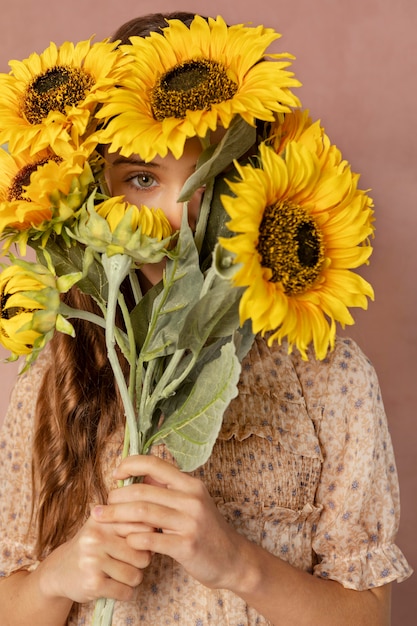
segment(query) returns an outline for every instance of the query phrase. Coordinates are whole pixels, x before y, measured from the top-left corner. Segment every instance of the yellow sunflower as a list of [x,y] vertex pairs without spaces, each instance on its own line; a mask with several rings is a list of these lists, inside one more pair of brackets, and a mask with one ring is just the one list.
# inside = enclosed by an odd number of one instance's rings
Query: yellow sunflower
[[18,243],[22,254],[25,254],[26,243],[31,236],[41,236],[44,244],[52,231],[65,234],[63,230],[64,224],[69,224],[87,196],[93,177],[85,152],[74,152],[71,159],[65,161],[46,151],[39,153],[34,157],[30,157],[26,152],[24,156],[13,156],[0,149],[0,239],[6,240],[5,249],[9,248],[12,243]]
[[96,212],[107,221],[111,232],[115,233],[125,218],[128,211],[130,210],[130,221],[128,230],[132,233],[137,231],[140,228],[143,235],[160,240],[166,239],[172,235],[172,229],[166,216],[161,209],[151,209],[143,205],[139,208],[124,202],[122,197],[113,197],[103,202],[96,207]]
[[202,137],[220,125],[227,129],[235,115],[240,115],[253,126],[256,119],[273,121],[273,112],[289,111],[291,107],[300,105],[290,89],[300,84],[287,69],[293,56],[286,54],[265,54],[267,47],[281,36],[272,29],[240,25],[228,26],[221,17],[205,19],[196,15],[189,28],[179,20],[168,20],[168,25],[161,33],[153,33],[147,38],[131,37],[131,45],[121,47],[131,59],[131,73],[121,83],[121,88],[111,90],[108,101],[97,113],[98,117],[109,122],[99,137],[101,142],[110,144],[110,151],[119,151],[126,156],[136,153],[146,160],[152,160],[156,155],[165,156],[169,149],[177,159],[181,156],[186,138],[196,135]]
[[[322,171],[328,168],[333,172],[337,167],[341,173],[350,168],[349,163],[343,159],[342,153],[336,145],[331,143],[329,136],[325,133],[324,129],[321,125],[319,120],[313,122],[308,110],[297,110],[278,116],[269,129],[269,136],[266,143],[272,146],[276,153],[282,155],[285,153],[285,148],[290,141],[296,141],[300,144],[305,146],[309,151],[317,156]],[[360,177],[358,173],[350,172],[356,186],[356,194],[366,196],[368,191],[358,189],[357,186]],[[372,216],[369,221],[374,222],[374,218]],[[365,197],[364,202],[370,201]]]
[[[332,144],[328,136],[321,125],[319,120],[313,122],[308,110],[302,110],[298,109],[286,114],[278,114],[273,123],[269,125],[266,139],[266,143],[271,146],[277,154],[284,154],[286,146],[290,141],[296,141],[300,144],[304,145],[319,158],[321,169],[328,167],[332,168],[337,167],[345,168],[348,164],[343,158],[341,153],[337,146]],[[354,174],[358,180],[360,175]]]
[[288,339],[289,350],[296,346],[305,359],[310,343],[314,345],[316,356],[321,360],[334,343],[336,321],[343,326],[354,323],[348,307],[367,307],[367,298],[373,298],[373,289],[361,276],[351,271],[367,261],[372,251],[368,238],[373,233],[372,218],[372,199],[357,187],[357,178],[346,163],[331,168],[327,162],[323,166],[315,152],[301,143],[290,141],[286,145],[285,156],[280,156],[263,143],[260,147],[261,168],[237,165],[241,180],[228,183],[234,196],[221,196],[224,206],[231,219],[227,226],[236,236],[221,239],[222,246],[235,255],[236,272],[232,278],[236,286],[246,287],[240,303],[241,323],[251,318],[254,333],[271,333],[268,341]]
[[31,203],[25,196],[25,188],[30,182],[31,174],[39,167],[46,164],[51,155],[47,151],[40,153],[33,158],[27,153],[17,156],[13,156],[0,148],[0,233],[2,234],[9,229],[22,231],[51,218],[52,213],[50,207],[41,206]]
[[28,299],[17,295],[21,289],[26,290],[41,289],[39,282],[34,279],[22,279],[17,277],[18,272],[16,266],[12,265],[4,270],[0,275],[0,343],[14,355],[29,354],[33,348],[35,341],[40,337],[39,333],[30,328],[22,329],[32,319],[34,310],[39,308],[31,299],[30,306],[30,310],[27,304]]
[[48,147],[60,154],[60,150],[75,137],[83,136],[91,120],[91,113],[107,89],[120,79],[123,74],[126,62],[120,51],[115,48],[117,44],[104,41],[92,45],[90,39],[75,44],[67,42],[58,48],[53,42],[41,55],[34,53],[22,61],[10,61],[11,72],[7,74],[0,74],[0,144],[8,144],[11,152],[16,153],[29,148],[32,155]]
[[273,122],[267,126],[268,131],[266,139],[266,142],[273,147],[274,151],[278,154],[282,154],[287,143],[291,141],[299,141],[306,137],[307,133],[313,133],[315,138],[319,137],[321,139],[323,134],[323,130],[320,126],[319,122],[316,123],[313,130],[310,128],[314,125],[307,109],[297,109],[286,114],[277,114]]
[[37,354],[51,337],[56,329],[67,334],[74,335],[74,330],[71,324],[61,315],[60,310],[61,305],[60,294],[67,290],[82,277],[80,273],[57,278],[49,268],[39,264],[27,262],[11,257],[12,264],[4,269],[0,274],[0,343],[12,353],[11,360],[15,360],[19,355],[28,355],[27,359],[28,363],[35,358]]

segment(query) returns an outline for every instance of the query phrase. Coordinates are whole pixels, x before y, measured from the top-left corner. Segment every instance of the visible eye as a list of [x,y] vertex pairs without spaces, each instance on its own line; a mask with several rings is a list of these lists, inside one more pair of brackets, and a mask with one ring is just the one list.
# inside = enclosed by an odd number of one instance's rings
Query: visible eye
[[135,174],[131,176],[128,180],[131,184],[137,187],[146,189],[152,187],[157,184],[157,182],[152,174],[144,172],[143,173]]

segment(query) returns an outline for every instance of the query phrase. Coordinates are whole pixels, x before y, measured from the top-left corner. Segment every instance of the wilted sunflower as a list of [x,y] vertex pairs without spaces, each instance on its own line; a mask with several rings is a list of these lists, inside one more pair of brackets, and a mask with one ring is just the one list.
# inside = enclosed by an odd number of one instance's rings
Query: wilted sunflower
[[281,36],[272,29],[237,25],[228,27],[221,17],[205,19],[196,15],[189,28],[179,20],[168,20],[168,25],[161,33],[153,33],[147,38],[131,37],[132,44],[121,48],[131,57],[131,74],[122,81],[121,88],[112,90],[108,102],[98,112],[98,118],[110,120],[99,141],[110,144],[110,151],[120,150],[122,155],[139,154],[145,160],[152,160],[156,155],[165,156],[169,149],[177,159],[181,156],[186,138],[197,135],[203,138],[209,129],[213,130],[218,126],[228,127],[237,113],[253,126],[256,119],[273,121],[273,111],[287,111],[300,103],[289,89],[300,84],[286,68],[290,65],[290,54],[264,54],[267,47]]
[[63,225],[69,223],[86,198],[93,178],[87,159],[87,154],[83,152],[74,152],[71,159],[65,161],[45,151],[33,157],[13,156],[0,149],[0,239],[6,240],[6,250],[14,242],[18,243],[23,255],[29,236],[41,236],[44,244],[52,231],[63,233]]
[[8,144],[13,154],[29,148],[32,154],[49,147],[60,154],[68,142],[83,135],[91,120],[91,113],[102,96],[104,91],[114,84],[123,73],[125,61],[120,51],[115,49],[116,43],[100,42],[92,45],[90,39],[76,44],[66,42],[58,48],[53,42],[41,55],[34,53],[22,61],[10,61],[11,74],[0,74],[0,144]]
[[368,240],[373,231],[372,220],[372,200],[362,191],[357,189],[357,178],[346,164],[332,168],[327,164],[323,167],[315,152],[296,142],[287,142],[284,158],[262,143],[260,147],[261,168],[237,166],[242,180],[228,183],[235,197],[221,196],[225,208],[231,219],[227,227],[237,235],[221,240],[223,247],[235,254],[236,272],[232,278],[236,285],[246,287],[240,303],[241,323],[251,318],[254,332],[270,333],[269,341],[287,339],[290,351],[295,345],[305,359],[308,346],[313,343],[317,357],[322,360],[334,342],[336,321],[343,326],[354,322],[348,307],[367,307],[367,297],[373,298],[373,289],[363,278],[351,270],[367,262],[372,250]]

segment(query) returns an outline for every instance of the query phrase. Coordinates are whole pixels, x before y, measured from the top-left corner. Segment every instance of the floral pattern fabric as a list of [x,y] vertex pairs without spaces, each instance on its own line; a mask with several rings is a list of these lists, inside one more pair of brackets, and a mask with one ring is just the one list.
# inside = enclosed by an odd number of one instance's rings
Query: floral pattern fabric
[[[338,581],[347,588],[361,590],[406,579],[412,570],[394,542],[399,522],[399,489],[392,446],[376,374],[371,364],[353,341],[338,339],[334,351],[323,361],[304,361],[296,354],[288,355],[286,345],[268,347],[264,339],[258,338],[243,363],[238,397],[234,399],[225,413],[222,430],[208,462],[194,472],[207,486],[222,514],[242,534],[293,565],[319,577]],[[17,570],[37,567],[33,551],[35,528],[28,528],[31,506],[31,443],[37,390],[48,361],[46,349],[36,363],[18,380],[0,437],[0,576],[6,576]],[[187,574],[181,566],[166,556],[154,555],[134,602],[116,603],[113,626],[144,624],[175,624],[204,626],[211,623],[238,626],[266,625],[270,623],[231,592],[207,589]],[[114,488],[112,470],[120,458],[123,437],[122,433],[107,444],[105,463],[108,488]],[[94,603],[74,606],[68,620],[69,626],[90,625]],[[170,457],[161,445],[153,452],[164,457]]]

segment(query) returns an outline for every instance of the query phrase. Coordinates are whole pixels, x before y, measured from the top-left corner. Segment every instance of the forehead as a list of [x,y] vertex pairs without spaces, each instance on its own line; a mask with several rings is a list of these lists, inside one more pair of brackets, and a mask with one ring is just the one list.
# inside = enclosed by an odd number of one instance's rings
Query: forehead
[[202,151],[202,146],[199,138],[190,138],[185,143],[183,153],[179,159],[176,159],[170,151],[165,157],[157,156],[152,160],[146,163],[139,154],[133,154],[128,157],[123,156],[118,152],[111,153],[106,150],[104,155],[107,164],[112,167],[125,166],[137,166],[151,168],[156,168],[161,170],[168,169],[172,169],[195,168],[196,163]]

